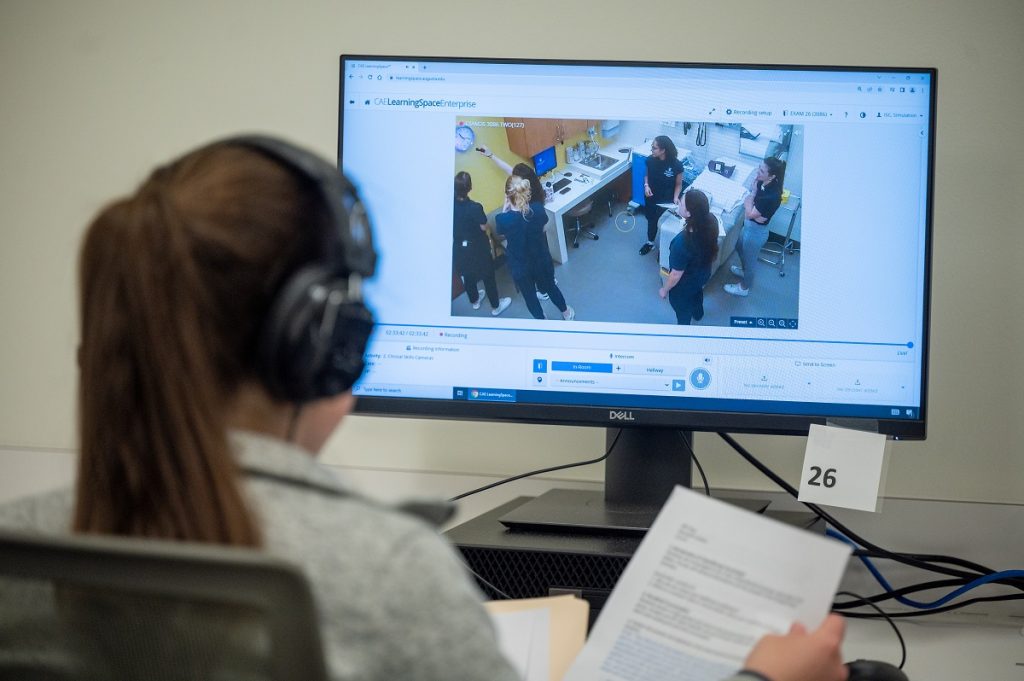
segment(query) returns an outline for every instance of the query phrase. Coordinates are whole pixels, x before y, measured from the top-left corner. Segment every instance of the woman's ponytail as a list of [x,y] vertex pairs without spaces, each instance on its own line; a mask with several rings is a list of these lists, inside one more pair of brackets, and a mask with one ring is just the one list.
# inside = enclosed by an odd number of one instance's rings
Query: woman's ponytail
[[271,292],[302,247],[295,233],[305,217],[303,195],[295,179],[273,162],[241,148],[197,151],[168,168],[156,171],[133,197],[111,204],[90,225],[80,255],[81,328],[79,402],[80,459],[73,529],[80,532],[140,536],[247,546],[260,545],[260,526],[243,497],[227,434],[227,406],[242,382],[251,377],[252,353]]

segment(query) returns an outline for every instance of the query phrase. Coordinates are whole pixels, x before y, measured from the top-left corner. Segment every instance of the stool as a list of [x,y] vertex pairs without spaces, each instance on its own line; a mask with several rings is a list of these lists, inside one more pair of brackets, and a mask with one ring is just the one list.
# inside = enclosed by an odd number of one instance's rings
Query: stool
[[585,228],[581,219],[593,210],[593,199],[588,199],[566,212],[563,219],[574,219],[576,223],[569,228],[572,234],[572,244],[574,248],[579,248],[579,238],[581,233],[594,240],[598,240],[599,236],[595,233]]

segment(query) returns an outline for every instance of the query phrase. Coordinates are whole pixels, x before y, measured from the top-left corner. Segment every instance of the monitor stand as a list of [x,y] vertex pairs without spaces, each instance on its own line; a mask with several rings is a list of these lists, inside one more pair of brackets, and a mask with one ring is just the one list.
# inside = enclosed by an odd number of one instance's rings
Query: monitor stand
[[[509,529],[535,531],[632,534],[641,535],[647,531],[672,491],[678,485],[691,487],[692,431],[661,428],[624,429],[608,428],[606,435],[606,448],[612,448],[606,461],[605,489],[601,491],[556,489],[551,490],[512,510],[498,519]],[[769,501],[760,499],[721,499],[759,514],[767,508]]]

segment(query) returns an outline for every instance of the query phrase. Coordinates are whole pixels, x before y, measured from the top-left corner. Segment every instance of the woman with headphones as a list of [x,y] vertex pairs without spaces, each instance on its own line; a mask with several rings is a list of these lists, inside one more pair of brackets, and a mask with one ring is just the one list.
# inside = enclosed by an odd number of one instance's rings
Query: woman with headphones
[[[476,588],[436,529],[419,518],[361,497],[314,457],[353,405],[351,386],[358,379],[373,318],[361,300],[360,279],[373,273],[375,258],[369,226],[356,194],[332,165],[307,152],[272,138],[246,137],[215,142],[154,171],[133,195],[113,202],[97,216],[86,232],[80,258],[79,438],[80,458],[76,488],[32,497],[0,507],[0,524],[56,533],[67,531],[251,547],[300,564],[311,583],[320,615],[328,667],[334,679],[512,681],[518,675],[500,653]],[[813,633],[764,638],[747,661],[751,671],[777,681],[838,679],[841,621]]]

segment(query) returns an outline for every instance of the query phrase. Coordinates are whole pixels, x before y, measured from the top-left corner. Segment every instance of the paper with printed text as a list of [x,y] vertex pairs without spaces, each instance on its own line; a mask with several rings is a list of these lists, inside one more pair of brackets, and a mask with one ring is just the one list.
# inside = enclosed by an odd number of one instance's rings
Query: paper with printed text
[[726,678],[738,671],[751,648],[765,633],[785,633],[795,620],[814,630],[826,617],[851,551],[848,546],[678,487],[670,497],[616,585],[584,647],[566,676],[566,681],[709,681]]

